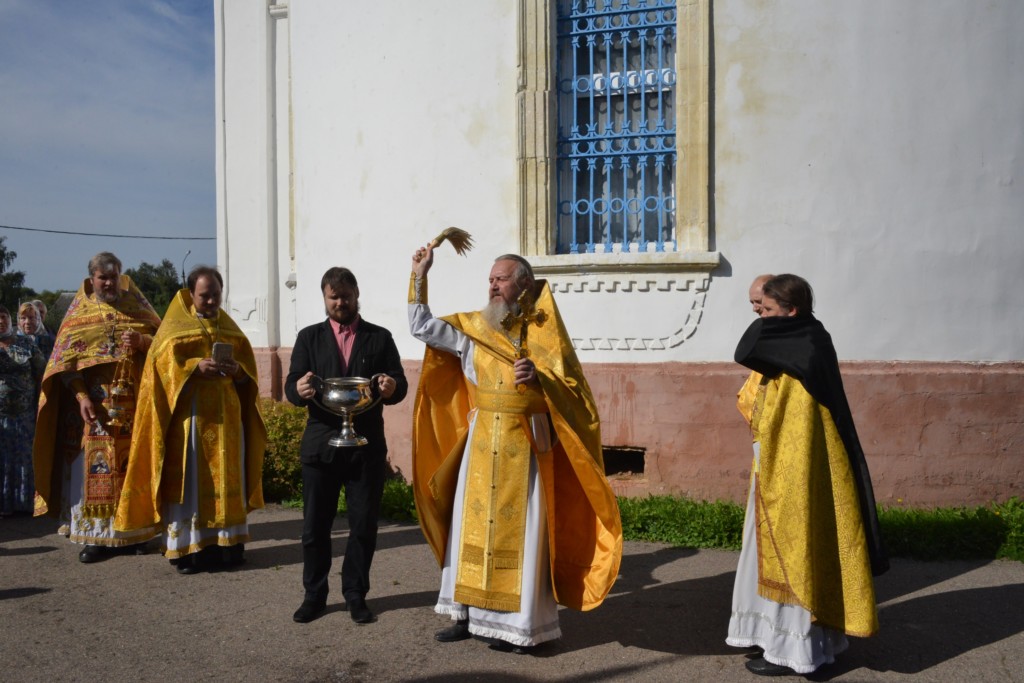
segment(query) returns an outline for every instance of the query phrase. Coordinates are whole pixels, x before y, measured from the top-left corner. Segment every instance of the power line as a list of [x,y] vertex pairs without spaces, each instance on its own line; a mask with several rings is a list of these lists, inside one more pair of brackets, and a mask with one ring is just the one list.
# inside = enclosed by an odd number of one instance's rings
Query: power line
[[103,233],[68,231],[49,229],[22,227],[18,226],[0,225],[0,229],[5,229],[69,235],[108,237],[131,239],[179,240],[215,240],[215,237],[191,237],[169,236],[127,235],[123,235]]

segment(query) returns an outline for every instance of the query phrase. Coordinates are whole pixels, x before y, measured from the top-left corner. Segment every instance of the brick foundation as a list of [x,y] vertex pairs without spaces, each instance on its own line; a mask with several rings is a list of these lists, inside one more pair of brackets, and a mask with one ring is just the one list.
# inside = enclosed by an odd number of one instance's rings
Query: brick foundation
[[[884,505],[939,506],[978,505],[1024,494],[1024,362],[997,363],[851,362],[841,364],[847,393],[870,468],[878,502]],[[613,476],[612,485],[619,495],[680,494],[695,499],[745,501],[751,458],[749,431],[735,407],[735,394],[748,374],[734,363],[667,363],[663,364],[591,364],[584,367],[602,417],[602,441],[606,446],[644,448],[644,472]],[[410,384],[410,395],[402,404],[384,409],[392,466],[407,477],[411,471],[411,411],[421,363],[407,360],[404,364]],[[291,349],[256,349],[262,395],[281,398]]]

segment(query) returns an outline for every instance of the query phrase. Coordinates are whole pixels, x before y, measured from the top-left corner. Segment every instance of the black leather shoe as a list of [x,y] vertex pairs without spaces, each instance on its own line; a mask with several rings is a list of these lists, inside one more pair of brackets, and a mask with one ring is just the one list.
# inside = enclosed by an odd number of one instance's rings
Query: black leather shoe
[[364,599],[360,598],[354,598],[346,602],[346,609],[349,611],[352,621],[359,624],[366,624],[376,622],[376,617],[368,607]]
[[197,556],[194,554],[189,554],[179,558],[176,567],[177,573],[184,575],[192,575],[198,573],[200,569],[195,560]]
[[496,640],[489,645],[489,649],[500,652],[504,652],[518,654],[520,655],[529,654],[534,650],[534,646],[523,646],[515,645],[506,641]]
[[455,642],[467,639],[471,637],[468,627],[468,620],[458,620],[454,625],[437,631],[434,636],[437,641],[446,643],[449,642]]
[[92,563],[100,561],[103,556],[102,546],[86,545],[80,552],[78,556],[80,563]]
[[313,620],[322,614],[325,610],[326,606],[324,601],[320,601],[305,599],[293,616],[293,620],[298,623],[307,623]]
[[774,664],[761,657],[746,661],[745,667],[752,673],[763,676],[783,676],[795,674],[794,670],[788,667]]

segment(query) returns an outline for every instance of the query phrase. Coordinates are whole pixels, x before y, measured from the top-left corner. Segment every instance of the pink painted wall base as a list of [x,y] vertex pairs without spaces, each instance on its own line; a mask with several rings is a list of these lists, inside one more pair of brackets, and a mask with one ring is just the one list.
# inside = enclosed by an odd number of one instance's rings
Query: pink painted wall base
[[[848,362],[841,364],[845,386],[873,480],[877,500],[881,505],[918,507],[980,505],[1024,495],[1024,363]],[[745,501],[752,455],[748,428],[735,407],[735,395],[748,373],[734,363],[666,363],[662,364],[591,364],[584,366],[602,417],[602,443],[607,447],[643,449],[643,471],[615,473],[610,478],[618,495],[673,494],[697,500]],[[411,412],[421,364],[417,361],[404,362],[411,393],[402,404],[384,409],[392,467],[408,478],[411,472]],[[262,395],[282,399],[284,378],[289,364],[290,349],[256,349]]]

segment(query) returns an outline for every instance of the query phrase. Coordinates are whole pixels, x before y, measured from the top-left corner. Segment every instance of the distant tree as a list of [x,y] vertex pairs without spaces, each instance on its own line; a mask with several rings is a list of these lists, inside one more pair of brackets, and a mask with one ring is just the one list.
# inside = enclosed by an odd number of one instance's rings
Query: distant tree
[[6,240],[6,236],[0,236],[0,273],[4,273],[12,264],[17,255],[14,251],[8,249],[5,244]]
[[128,269],[123,272],[130,276],[162,318],[169,304],[179,289],[183,286],[173,263],[165,258],[158,266],[143,261],[136,269]]
[[8,249],[5,245],[6,237],[0,236],[0,302],[12,312],[12,317],[16,316],[16,310],[21,300],[35,298],[35,290],[24,286],[25,274],[21,271],[15,271],[9,270],[18,254],[12,250]]

